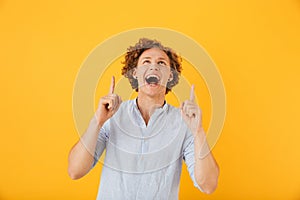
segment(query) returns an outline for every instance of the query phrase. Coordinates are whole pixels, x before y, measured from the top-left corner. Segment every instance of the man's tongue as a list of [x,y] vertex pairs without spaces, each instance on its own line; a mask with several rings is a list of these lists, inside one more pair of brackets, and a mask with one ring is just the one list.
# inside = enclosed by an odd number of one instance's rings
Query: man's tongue
[[146,82],[151,85],[157,85],[158,83],[158,78],[156,77],[148,77],[150,78],[146,78]]

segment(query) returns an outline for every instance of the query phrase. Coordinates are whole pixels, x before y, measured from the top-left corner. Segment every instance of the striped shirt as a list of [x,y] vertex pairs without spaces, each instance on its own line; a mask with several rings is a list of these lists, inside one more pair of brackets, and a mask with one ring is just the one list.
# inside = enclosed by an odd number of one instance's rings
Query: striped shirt
[[147,125],[145,123],[137,106],[136,100],[129,100],[122,103],[119,109],[102,127],[98,137],[93,166],[98,162],[100,157],[105,150],[104,164],[102,170],[101,178],[97,198],[99,200],[174,200],[178,199],[180,175],[181,175],[182,159],[186,163],[190,176],[195,186],[201,190],[195,181],[194,172],[194,142],[192,134],[181,116],[180,110],[166,103],[161,107],[154,110]]

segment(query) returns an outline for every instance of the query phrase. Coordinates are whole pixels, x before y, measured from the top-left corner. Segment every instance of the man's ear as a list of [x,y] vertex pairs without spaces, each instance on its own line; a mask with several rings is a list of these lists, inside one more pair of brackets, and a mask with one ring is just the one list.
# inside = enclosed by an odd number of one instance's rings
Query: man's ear
[[168,81],[169,82],[171,82],[173,79],[173,71],[171,69],[170,75]]
[[137,68],[134,68],[132,74],[133,78],[136,79],[137,79],[136,72],[137,74],[136,69]]

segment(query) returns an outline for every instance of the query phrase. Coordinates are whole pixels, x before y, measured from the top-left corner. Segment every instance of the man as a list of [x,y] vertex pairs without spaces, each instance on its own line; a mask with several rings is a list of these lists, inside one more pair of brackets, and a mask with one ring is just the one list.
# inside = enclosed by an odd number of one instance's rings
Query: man
[[134,46],[129,47],[123,64],[122,75],[128,78],[132,86],[138,93],[138,98],[121,103],[121,99],[114,91],[114,78],[113,76],[109,94],[101,98],[97,109],[85,133],[70,151],[68,173],[73,180],[83,177],[97,162],[102,153],[106,149],[105,159],[97,199],[178,199],[179,183],[183,159],[186,163],[191,177],[195,186],[205,193],[210,194],[216,189],[219,175],[219,168],[208,146],[202,124],[200,108],[194,102],[194,85],[191,89],[190,99],[182,103],[179,109],[166,103],[165,96],[178,82],[180,73],[182,69],[180,58],[172,49],[165,47],[158,41],[143,38]]

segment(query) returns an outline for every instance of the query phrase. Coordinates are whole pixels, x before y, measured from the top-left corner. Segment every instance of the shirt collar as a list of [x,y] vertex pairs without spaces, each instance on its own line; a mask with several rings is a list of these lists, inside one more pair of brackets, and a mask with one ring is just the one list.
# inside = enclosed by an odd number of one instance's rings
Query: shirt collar
[[[165,99],[164,102],[163,106],[158,108],[157,110],[163,111],[167,111],[168,107],[168,105]],[[134,108],[138,111],[140,112],[137,104],[138,97],[134,99]]]

